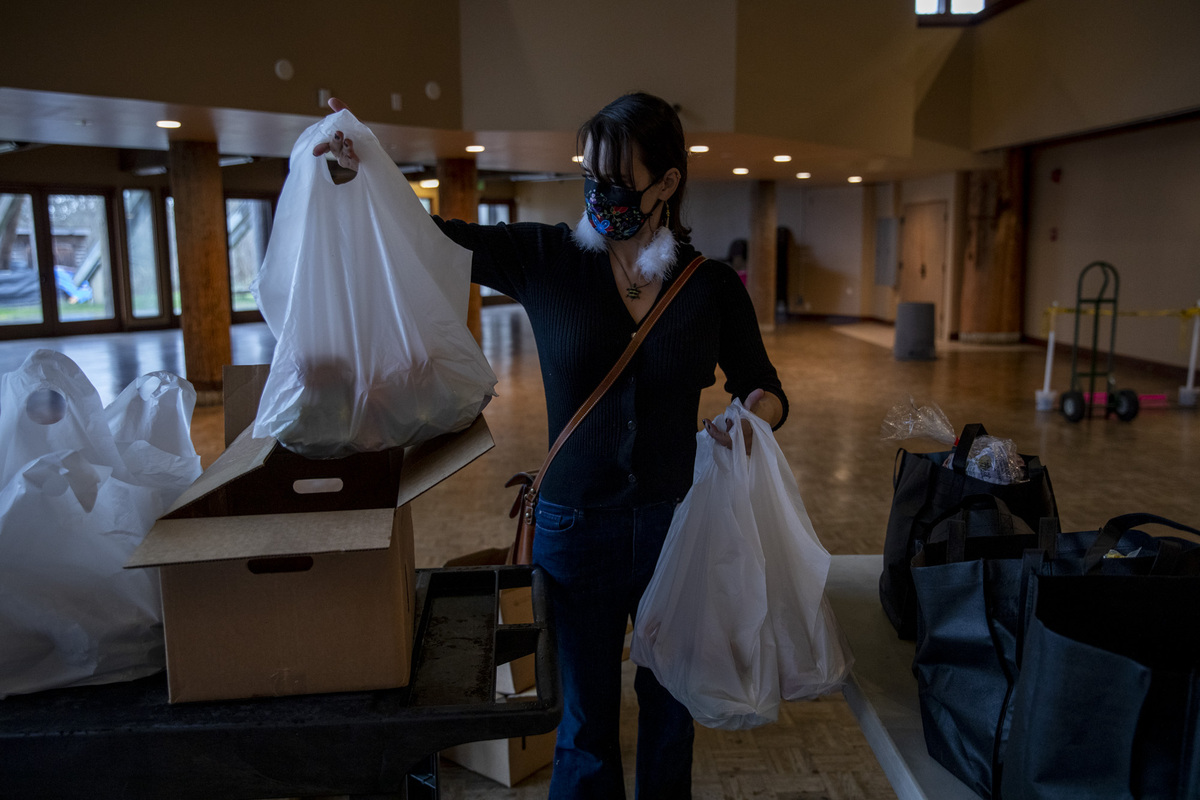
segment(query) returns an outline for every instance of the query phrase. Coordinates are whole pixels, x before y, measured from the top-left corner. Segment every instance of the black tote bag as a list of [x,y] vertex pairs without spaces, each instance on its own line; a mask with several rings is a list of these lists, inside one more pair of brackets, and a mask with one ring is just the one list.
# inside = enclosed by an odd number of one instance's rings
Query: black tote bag
[[1200,576],[1040,576],[1034,579],[1034,612],[1027,632],[1020,676],[1015,687],[1011,728],[1001,781],[1003,800],[1060,800],[1064,798],[1200,798]]
[[[925,741],[930,755],[984,798],[999,796],[1001,770],[1014,746],[1010,741],[1015,689],[1022,671],[1020,658],[1033,603],[1030,587],[1034,577],[1094,575],[1100,577],[1189,574],[1200,560],[1200,545],[1172,537],[1155,537],[1134,527],[1155,522],[1190,531],[1187,527],[1153,515],[1133,514],[1112,519],[1100,531],[1058,532],[1056,520],[1043,520],[1036,535],[995,497],[968,497],[957,512],[936,525],[927,544],[912,561],[912,573],[919,603],[918,636],[913,668],[917,678]],[[976,509],[994,507],[986,515]]]
[[[982,424],[965,425],[955,450],[920,454],[899,448],[893,479],[894,492],[884,545],[884,565],[879,584],[881,605],[901,638],[912,639],[916,636],[916,601],[910,569],[911,559],[928,539],[934,524],[956,508],[963,499],[971,495],[986,494],[1000,498],[1013,515],[1036,531],[1042,517],[1057,517],[1057,509],[1049,473],[1036,456],[1021,454],[1026,463],[1028,481],[1001,486],[966,475],[967,458],[975,438],[987,434]],[[952,467],[942,466],[953,455]]]
[[994,766],[1002,762],[1012,688],[1016,679],[1025,585],[1029,574],[1055,562],[1058,521],[1048,517],[1036,533],[992,494],[966,498],[953,515],[935,525],[928,542],[912,560],[912,573],[918,606],[917,639],[913,668],[917,681],[924,736],[929,754],[983,798],[994,797],[997,774]]

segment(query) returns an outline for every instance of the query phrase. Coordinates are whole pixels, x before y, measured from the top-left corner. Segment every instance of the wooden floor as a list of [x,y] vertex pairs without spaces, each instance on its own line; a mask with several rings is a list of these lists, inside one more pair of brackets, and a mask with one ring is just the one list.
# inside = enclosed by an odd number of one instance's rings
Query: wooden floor
[[[982,421],[991,434],[1014,439],[1022,452],[1039,454],[1052,476],[1065,530],[1093,529],[1115,514],[1146,510],[1197,526],[1200,522],[1200,418],[1196,409],[1148,408],[1129,424],[1100,418],[1073,425],[1056,413],[1035,411],[1033,392],[1041,387],[1045,352],[1029,346],[946,348],[931,362],[896,362],[887,344],[891,332],[885,326],[834,326],[811,322],[787,322],[764,338],[791,401],[791,416],[776,436],[794,471],[816,531],[832,554],[878,553],[882,550],[897,443],[880,441],[880,423],[890,407],[910,395],[922,402],[938,402],[955,426]],[[418,567],[439,566],[448,558],[484,547],[509,544],[513,527],[506,514],[513,496],[502,485],[513,472],[537,466],[546,451],[545,412],[536,354],[528,324],[518,307],[485,308],[483,349],[499,377],[499,395],[485,413],[496,442],[495,449],[418,500],[414,508]],[[788,705],[777,724],[747,732],[698,731],[694,775],[695,797],[781,800],[895,797],[841,697]],[[94,382],[106,404],[135,376],[158,368],[184,372],[178,331],[0,343],[0,373],[15,368],[35,345],[62,350],[75,359]],[[442,798],[544,798],[549,779],[548,767],[511,790],[443,760]],[[235,326],[234,362],[268,362],[273,342],[264,325]],[[207,466],[221,448],[222,415],[220,407],[196,409],[192,434]],[[1176,399],[1180,379],[1134,372],[1118,375],[1120,387]],[[633,761],[632,668],[626,680],[624,749],[628,775]],[[718,414],[728,402],[718,381],[703,397],[702,416]],[[1059,357],[1051,386],[1061,391],[1069,383],[1069,363]],[[906,442],[913,451],[945,449],[932,441]]]

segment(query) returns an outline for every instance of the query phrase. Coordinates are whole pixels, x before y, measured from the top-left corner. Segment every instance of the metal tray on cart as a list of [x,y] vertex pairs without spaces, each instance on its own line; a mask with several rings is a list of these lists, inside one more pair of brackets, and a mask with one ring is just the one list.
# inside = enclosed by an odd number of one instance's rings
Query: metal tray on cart
[[[230,800],[331,795],[437,798],[437,752],[467,742],[545,733],[556,727],[562,712],[555,643],[542,572],[527,566],[417,570],[416,637],[410,684],[400,689],[225,701],[168,704],[165,672],[135,681],[11,696],[0,702],[0,797],[33,800],[40,798]],[[530,653],[536,654],[537,698],[515,703],[495,698],[495,666]],[[499,590],[531,585],[535,620],[532,624],[501,625],[496,622]]]

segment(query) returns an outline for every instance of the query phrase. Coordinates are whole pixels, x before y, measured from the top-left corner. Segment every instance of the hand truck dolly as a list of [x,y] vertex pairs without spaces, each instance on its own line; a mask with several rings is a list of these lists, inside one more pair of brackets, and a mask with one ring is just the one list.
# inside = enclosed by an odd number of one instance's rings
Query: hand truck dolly
[[[1060,410],[1069,421],[1078,422],[1086,416],[1090,419],[1094,407],[1103,403],[1106,418],[1115,414],[1120,421],[1129,421],[1137,416],[1140,405],[1137,393],[1129,389],[1117,390],[1113,366],[1118,308],[1119,278],[1116,268],[1107,262],[1097,261],[1086,266],[1080,273],[1077,284],[1074,336],[1071,352],[1071,388],[1061,396]],[[1081,317],[1090,314],[1093,320],[1089,363],[1086,371],[1080,369],[1080,337]],[[1108,348],[1104,368],[1098,367],[1101,359],[1100,346],[1101,316],[1109,316],[1111,320],[1108,332]],[[1100,284],[1094,296],[1084,297],[1085,278],[1094,270],[1099,270]],[[1105,390],[1102,401],[1096,391],[1096,378],[1105,377]],[[1088,378],[1088,394],[1083,393],[1082,378]]]

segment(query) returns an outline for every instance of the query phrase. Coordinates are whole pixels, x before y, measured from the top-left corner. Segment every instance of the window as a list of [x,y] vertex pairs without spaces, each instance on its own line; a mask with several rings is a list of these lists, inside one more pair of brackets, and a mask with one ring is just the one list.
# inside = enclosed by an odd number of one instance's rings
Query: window
[[87,320],[114,319],[115,309],[107,224],[107,203],[102,195],[83,195],[52,194],[49,199],[54,278],[57,295],[59,320],[65,322]]
[[[228,265],[230,277],[231,307],[233,312],[257,312],[257,306],[250,289],[264,258],[271,231],[272,217],[271,201],[263,199],[226,198]],[[166,207],[173,309],[177,317],[181,313],[177,246],[173,198],[167,197]]]
[[497,203],[481,202],[478,207],[478,216],[480,224],[489,225],[500,223],[508,224],[510,221],[511,207],[509,203]]
[[[485,200],[479,203],[477,212],[479,224],[492,225],[500,223],[510,224],[513,213],[513,205],[511,201],[489,202]],[[504,298],[503,294],[485,286],[480,286],[480,296],[484,298]]]
[[181,296],[179,278],[179,269],[173,197],[168,197],[165,202],[167,223],[171,294],[172,298],[172,314],[177,317],[181,315]]
[[932,14],[976,14],[983,10],[985,5],[985,0],[916,0],[916,13],[925,15]]
[[257,311],[257,304],[249,288],[263,262],[271,230],[272,213],[270,201],[261,199],[227,199],[226,203],[232,311]]
[[143,189],[123,190],[123,200],[128,250],[130,291],[132,303],[131,309],[133,318],[153,318],[161,316],[157,256],[154,229],[154,219],[151,192]]
[[32,213],[32,199],[30,195],[0,193],[0,325],[38,324],[43,322],[42,299]]

